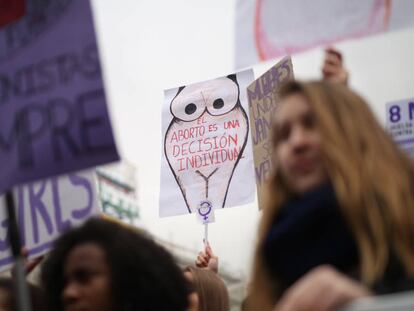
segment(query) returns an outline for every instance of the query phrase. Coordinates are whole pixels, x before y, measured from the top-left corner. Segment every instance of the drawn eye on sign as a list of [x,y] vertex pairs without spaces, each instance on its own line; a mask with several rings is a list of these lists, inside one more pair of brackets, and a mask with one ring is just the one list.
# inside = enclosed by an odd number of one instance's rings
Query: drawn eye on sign
[[236,74],[179,88],[175,96],[170,103],[170,110],[172,118],[165,135],[164,144],[164,152],[171,171],[180,189],[189,213],[196,212],[201,203],[207,200],[211,203],[213,208],[221,208],[225,206],[226,199],[233,174],[243,154],[247,141],[249,129],[248,119],[245,111],[240,102],[240,90]]

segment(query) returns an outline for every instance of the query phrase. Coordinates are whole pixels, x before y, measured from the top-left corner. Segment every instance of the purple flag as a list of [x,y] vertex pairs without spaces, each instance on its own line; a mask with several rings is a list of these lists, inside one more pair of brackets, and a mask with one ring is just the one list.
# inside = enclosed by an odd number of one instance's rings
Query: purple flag
[[21,18],[0,29],[0,193],[17,184],[102,164],[120,159],[115,144],[107,109],[90,2],[86,0],[58,0],[48,1],[26,0],[26,14]]

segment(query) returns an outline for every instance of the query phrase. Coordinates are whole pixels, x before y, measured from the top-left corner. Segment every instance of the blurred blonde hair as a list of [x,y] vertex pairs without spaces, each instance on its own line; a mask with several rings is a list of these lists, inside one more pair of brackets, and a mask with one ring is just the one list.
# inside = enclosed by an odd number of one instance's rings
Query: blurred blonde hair
[[230,311],[229,302],[229,297],[227,289],[224,283],[220,277],[214,272],[210,270],[206,269],[202,269],[189,266],[185,270],[185,272],[191,272],[193,281],[192,281],[196,291],[198,295],[199,303],[199,311]]
[[[414,173],[412,161],[401,152],[377,121],[365,101],[358,95],[344,86],[321,81],[300,83],[292,81],[282,87],[279,93],[282,99],[293,94],[301,94],[308,100],[316,119],[316,123],[322,139],[321,147],[324,161],[344,216],[349,224],[358,245],[360,262],[359,271],[362,282],[368,286],[381,279],[387,266],[390,250],[394,251],[408,274],[414,275]],[[268,310],[272,308],[280,293],[277,287],[277,280],[271,280],[262,256],[264,240],[280,207],[290,197],[290,192],[284,184],[276,162],[275,169],[264,191],[264,204],[263,213],[259,227],[259,235],[253,270],[252,300],[256,310]]]

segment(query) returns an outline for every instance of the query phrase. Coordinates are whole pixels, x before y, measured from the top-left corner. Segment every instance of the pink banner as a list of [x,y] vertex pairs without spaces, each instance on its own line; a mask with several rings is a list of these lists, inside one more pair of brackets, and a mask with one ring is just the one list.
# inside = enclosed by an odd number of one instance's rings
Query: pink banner
[[345,1],[339,0],[316,0],[312,1],[300,0],[291,1],[273,0],[257,0],[239,1],[237,6],[236,67],[248,66],[254,63],[295,53],[349,39],[356,39],[390,30],[412,26],[414,22],[409,13],[414,11],[414,2],[405,0],[396,1],[388,0],[349,0]]

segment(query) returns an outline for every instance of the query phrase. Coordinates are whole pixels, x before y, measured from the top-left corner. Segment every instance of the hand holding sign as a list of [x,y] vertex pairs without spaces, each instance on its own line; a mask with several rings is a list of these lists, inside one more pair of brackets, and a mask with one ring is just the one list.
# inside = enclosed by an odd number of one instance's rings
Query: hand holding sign
[[[21,255],[24,259],[25,260],[24,264],[24,268],[26,275],[30,274],[40,263],[43,260],[44,256],[40,256],[33,259],[29,259],[29,252],[27,248],[25,247],[23,247],[21,251]],[[14,266],[11,271],[11,273],[12,277],[16,277],[16,271]]]
[[323,79],[330,82],[335,83],[346,85],[348,84],[349,73],[344,66],[343,62],[343,58],[341,52],[333,47],[330,47],[325,50],[325,56],[323,65],[322,70]]
[[200,251],[197,257],[195,264],[198,268],[205,268],[210,270],[216,273],[218,273],[218,258],[213,252],[211,247],[209,243],[208,243],[204,251]]

